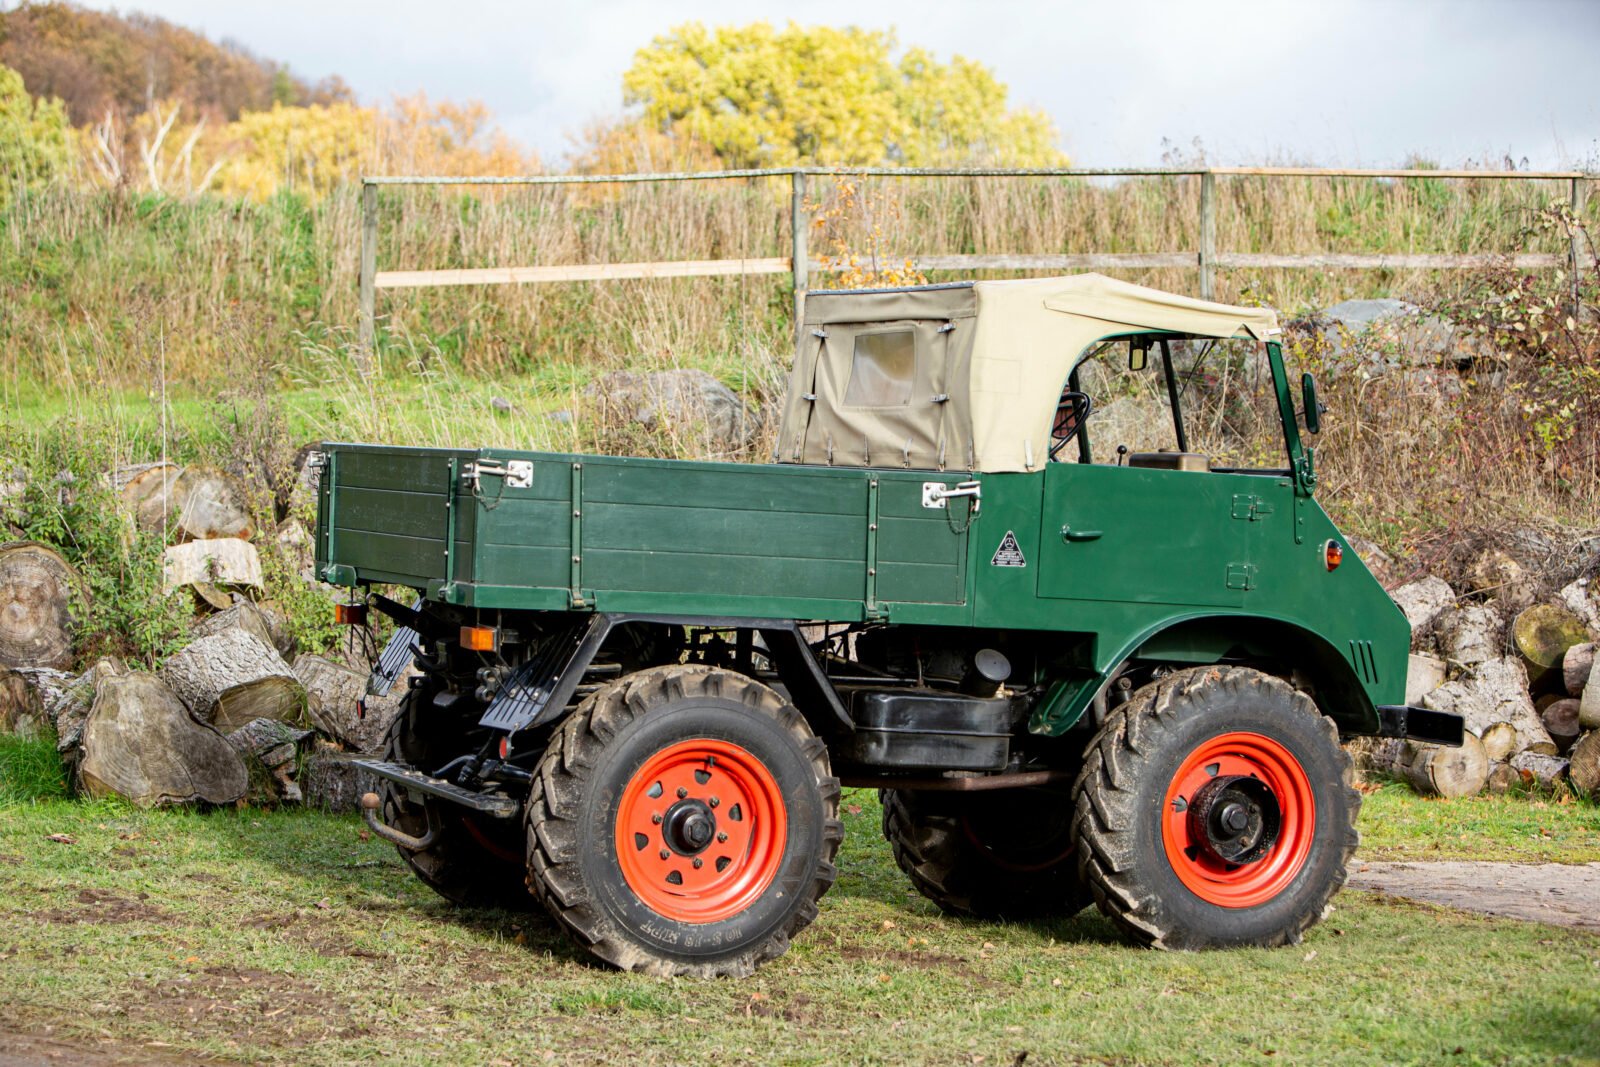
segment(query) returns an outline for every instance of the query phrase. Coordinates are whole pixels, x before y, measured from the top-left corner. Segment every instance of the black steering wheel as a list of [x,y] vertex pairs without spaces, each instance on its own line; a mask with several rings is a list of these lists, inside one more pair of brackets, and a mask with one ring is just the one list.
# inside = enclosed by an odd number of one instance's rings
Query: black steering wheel
[[1070,442],[1078,437],[1092,411],[1092,400],[1087,394],[1069,387],[1062,392],[1055,414],[1051,430],[1050,460],[1056,460],[1061,450]]

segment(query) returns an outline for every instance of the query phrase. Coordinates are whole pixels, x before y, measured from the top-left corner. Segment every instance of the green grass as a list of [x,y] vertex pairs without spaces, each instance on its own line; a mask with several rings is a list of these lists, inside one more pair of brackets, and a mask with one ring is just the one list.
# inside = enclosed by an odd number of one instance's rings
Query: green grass
[[0,732],[0,812],[15,806],[39,801],[63,799],[68,795],[66,778],[62,762],[56,751],[54,738],[25,738]]
[[1600,861],[1600,804],[1580,801],[1569,795],[1531,796],[1518,792],[1499,796],[1485,795],[1453,800],[1417,797],[1406,785],[1389,781],[1364,798],[1361,822],[1363,857],[1384,860],[1502,860],[1522,862],[1586,863]]
[[[0,1029],[87,1043],[109,1039],[125,1050],[179,1058],[207,1055],[258,1062],[711,1062],[1012,1063],[1026,1050],[1028,1063],[1595,1063],[1600,1038],[1600,938],[1554,928],[1475,917],[1349,891],[1299,948],[1168,955],[1129,947],[1097,913],[1035,925],[950,920],[910,890],[879,837],[872,793],[849,791],[839,882],[790,952],[745,981],[661,980],[593,967],[539,916],[453,910],[408,876],[390,847],[360,838],[355,818],[252,811],[143,813],[112,804],[44,800],[0,812]],[[1384,822],[1392,855],[1426,856],[1455,823],[1387,788],[1368,797],[1367,832]],[[1592,808],[1548,806],[1540,815],[1576,858],[1600,854]],[[1518,841],[1527,826],[1509,818],[1486,820],[1491,838],[1514,841],[1512,856],[1554,855]],[[1484,805],[1459,805],[1465,819]]]

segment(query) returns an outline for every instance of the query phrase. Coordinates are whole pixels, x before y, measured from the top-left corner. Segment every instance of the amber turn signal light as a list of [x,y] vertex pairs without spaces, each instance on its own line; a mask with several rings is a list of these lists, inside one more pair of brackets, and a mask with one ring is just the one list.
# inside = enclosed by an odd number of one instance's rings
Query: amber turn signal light
[[367,620],[367,605],[362,603],[335,604],[335,622],[342,625],[365,625]]
[[462,626],[460,630],[460,643],[463,648],[474,651],[485,652],[493,652],[498,651],[500,634],[499,630],[493,627],[473,626]]
[[1330,539],[1324,544],[1324,561],[1326,569],[1331,572],[1337,569],[1343,561],[1344,550],[1338,542]]

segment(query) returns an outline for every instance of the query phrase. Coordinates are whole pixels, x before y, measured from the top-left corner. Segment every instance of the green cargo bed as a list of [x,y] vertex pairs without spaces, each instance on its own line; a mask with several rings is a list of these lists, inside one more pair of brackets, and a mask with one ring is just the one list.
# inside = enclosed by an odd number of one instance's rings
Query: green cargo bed
[[719,463],[484,450],[454,450],[327,443],[319,493],[318,567],[334,584],[389,583],[414,587],[435,601],[479,608],[717,613],[747,617],[859,620],[884,615],[892,602],[897,618],[956,623],[967,619],[968,503],[959,497],[940,510],[922,506],[924,484],[958,485],[961,474]]

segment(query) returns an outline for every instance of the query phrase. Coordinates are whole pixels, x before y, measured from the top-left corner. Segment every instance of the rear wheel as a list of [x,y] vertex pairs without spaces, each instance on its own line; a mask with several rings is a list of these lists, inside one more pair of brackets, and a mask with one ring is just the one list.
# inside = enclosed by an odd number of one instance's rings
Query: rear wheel
[[1080,877],[1071,825],[1072,805],[1065,790],[1042,788],[963,793],[928,791],[882,790],[883,829],[896,861],[918,891],[948,913],[983,918],[1063,917],[1078,913],[1091,899]]
[[772,690],[740,674],[701,666],[673,665],[645,670],[613,683],[588,698],[558,730],[537,770],[528,808],[528,880],[552,913],[593,954],[618,967],[660,975],[741,976],[787,949],[790,938],[817,916],[817,901],[835,879],[833,861],[843,830],[837,816],[839,789],[824,748],[799,713]]
[[1147,686],[1110,714],[1090,746],[1075,788],[1074,824],[1083,875],[1102,911],[1136,940],[1163,948],[1291,944],[1321,917],[1330,899],[1344,883],[1358,839],[1355,823],[1361,797],[1353,787],[1350,757],[1339,748],[1336,728],[1306,697],[1279,679],[1242,667],[1205,667],[1177,672]]
[[[405,863],[419,879],[444,898],[462,906],[533,910],[537,903],[526,887],[524,876],[522,826],[519,820],[483,818],[454,804],[430,798],[410,799],[402,788],[386,780],[379,783],[384,823],[415,837],[423,836],[433,824],[439,832],[428,848],[415,851],[395,846]],[[460,744],[451,745],[445,731],[430,726],[427,720],[416,714],[424,689],[408,692],[386,738],[384,761],[406,763],[429,774],[459,753]]]

